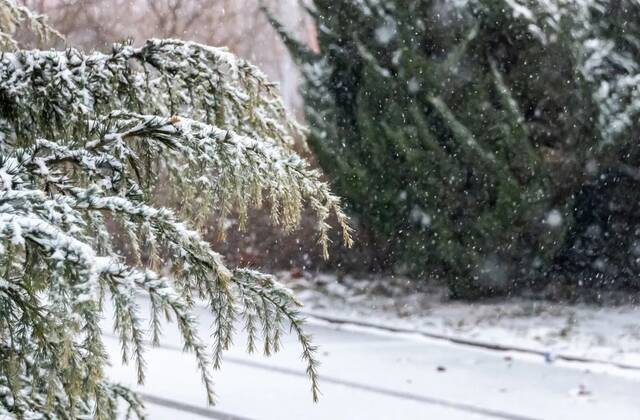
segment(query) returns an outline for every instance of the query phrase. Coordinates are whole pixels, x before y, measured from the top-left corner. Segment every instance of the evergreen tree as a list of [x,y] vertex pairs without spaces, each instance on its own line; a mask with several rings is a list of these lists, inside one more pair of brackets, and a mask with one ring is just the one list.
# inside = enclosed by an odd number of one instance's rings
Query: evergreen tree
[[[303,131],[285,110],[275,88],[257,68],[221,49],[175,40],[150,40],[140,47],[127,44],[115,45],[111,52],[21,50],[11,35],[17,24],[29,24],[42,36],[53,33],[41,16],[35,16],[11,0],[0,0],[0,32],[4,51],[0,56],[0,335],[0,418],[115,418],[120,399],[139,417],[143,416],[142,405],[136,394],[106,379],[104,369],[107,360],[99,321],[106,304],[115,309],[114,327],[121,342],[123,360],[135,359],[139,382],[144,381],[145,328],[135,300],[138,293],[145,293],[153,306],[151,329],[154,344],[158,342],[163,314],[177,322],[186,349],[195,355],[210,402],[214,401],[210,369],[220,367],[222,353],[230,345],[235,322],[244,322],[250,352],[260,347],[266,355],[278,350],[285,327],[297,334],[312,385],[313,397],[317,397],[316,359],[310,337],[304,332],[297,299],[271,276],[247,269],[227,267],[221,257],[199,235],[198,214],[215,211],[222,219],[235,213],[248,228],[247,208],[269,203],[273,222],[288,231],[296,227],[305,202],[317,213],[319,241],[326,255],[328,218],[335,216],[343,229],[345,242],[350,243],[349,228],[336,198],[308,165],[292,151],[292,143]],[[212,349],[198,336],[193,308],[197,301],[206,301],[215,318]],[[165,184],[173,185],[181,204],[178,212],[158,205],[153,194]],[[127,262],[114,245],[114,224],[128,235],[136,254]],[[158,274],[168,267],[171,275]]]
[[337,191],[347,199],[349,209],[378,238],[375,245],[388,244],[389,265],[417,275],[443,274],[455,296],[468,297],[509,292],[515,286],[536,284],[549,273],[566,243],[567,233],[574,229],[573,215],[577,196],[609,168],[618,165],[632,147],[640,104],[637,80],[640,75],[639,5],[632,1],[579,1],[473,0],[458,2],[431,0],[314,0],[308,11],[316,22],[321,53],[317,54],[290,37],[276,20],[271,19],[301,66],[305,81],[302,91],[311,130],[310,143],[324,169],[333,177]]

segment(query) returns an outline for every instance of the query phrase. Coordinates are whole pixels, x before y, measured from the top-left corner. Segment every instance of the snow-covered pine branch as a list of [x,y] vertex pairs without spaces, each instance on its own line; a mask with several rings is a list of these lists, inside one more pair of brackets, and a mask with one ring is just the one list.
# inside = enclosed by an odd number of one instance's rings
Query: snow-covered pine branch
[[20,51],[0,56],[0,94],[6,114],[20,116],[20,123],[12,126],[17,136],[81,134],[87,119],[96,114],[104,114],[121,109],[135,112],[159,115],[183,115],[255,138],[280,144],[292,145],[295,137],[302,138],[303,129],[289,116],[275,87],[260,70],[245,61],[235,57],[225,49],[211,47],[191,42],[151,39],[139,48],[126,44],[115,44],[110,55],[96,52],[86,55],[79,50],[69,49],[62,51]]
[[[163,313],[171,313],[181,332],[185,347],[195,354],[210,401],[214,401],[210,370],[220,366],[222,352],[230,346],[234,324],[241,322],[248,334],[248,351],[254,351],[260,339],[265,354],[279,350],[281,336],[289,327],[298,337],[312,385],[313,397],[317,398],[317,363],[293,294],[268,275],[242,268],[230,268],[199,234],[195,222],[183,219],[184,214],[213,210],[222,218],[236,212],[243,227],[250,227],[246,210],[268,201],[273,221],[289,231],[298,225],[302,208],[307,204],[316,212],[319,241],[326,255],[328,243],[328,218],[333,215],[343,230],[345,243],[351,244],[350,229],[338,200],[320,178],[290,147],[303,130],[287,113],[275,89],[256,68],[223,50],[176,40],[150,40],[140,48],[118,44],[110,54],[63,51],[20,51],[0,55],[0,270],[0,415],[12,418],[72,418],[93,413],[97,418],[114,418],[118,399],[126,401],[137,415],[142,415],[140,401],[129,391],[106,380],[103,369],[107,362],[99,322],[105,304],[115,308],[115,329],[121,341],[123,359],[135,359],[140,382],[144,380],[144,327],[135,300],[138,293],[146,292],[152,304],[152,334],[157,343]],[[115,222],[131,237],[134,250],[145,250],[132,266],[118,256],[107,224]],[[197,301],[206,300],[217,321],[211,332],[212,348],[198,336],[192,309]],[[177,212],[154,204],[152,191],[167,180],[180,191],[186,211]],[[161,265],[171,267],[170,276],[159,275]]]

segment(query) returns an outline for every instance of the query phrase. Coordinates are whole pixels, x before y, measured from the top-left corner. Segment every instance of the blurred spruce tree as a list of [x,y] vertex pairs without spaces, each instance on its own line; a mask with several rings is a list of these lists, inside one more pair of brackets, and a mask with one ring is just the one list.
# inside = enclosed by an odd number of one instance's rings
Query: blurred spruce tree
[[388,244],[388,265],[417,276],[443,272],[454,296],[466,298],[509,292],[515,287],[540,283],[566,246],[567,232],[575,232],[574,217],[576,197],[605,172],[620,165],[634,141],[633,134],[637,129],[640,34],[640,5],[631,1],[558,1],[474,0],[453,2],[438,0],[314,0],[308,11],[317,24],[320,53],[316,53],[291,37],[275,18],[271,20],[300,64],[304,79],[305,114],[312,129],[310,143],[320,163],[363,227],[373,230],[377,245]]

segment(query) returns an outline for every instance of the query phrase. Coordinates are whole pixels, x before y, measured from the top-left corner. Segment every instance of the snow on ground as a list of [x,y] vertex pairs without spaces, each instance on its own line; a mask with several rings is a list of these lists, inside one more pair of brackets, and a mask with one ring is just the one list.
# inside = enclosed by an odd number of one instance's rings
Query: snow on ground
[[[241,331],[224,358],[221,370],[214,373],[218,405],[208,408],[192,355],[182,352],[182,342],[174,324],[165,324],[159,347],[149,348],[145,355],[148,370],[145,384],[136,388],[141,391],[154,420],[211,418],[233,420],[341,420],[436,419],[441,420],[500,419],[505,420],[624,419],[636,419],[640,406],[637,396],[640,388],[640,371],[559,361],[549,364],[539,357],[524,354],[499,352],[416,336],[310,320],[306,328],[319,346],[321,399],[316,405],[312,402],[308,382],[295,337],[284,335],[282,351],[270,358],[245,354],[245,338]],[[120,344],[110,332],[112,318],[108,312],[103,321],[106,349],[113,363],[106,372],[111,380],[135,387],[136,373],[133,365],[123,366],[120,362]],[[205,308],[196,311],[201,337],[207,337],[214,318]],[[137,302],[143,313],[148,313],[151,304],[142,296]]]
[[312,275],[308,273],[294,276],[287,272],[280,272],[277,277],[295,290],[300,299],[305,303],[305,311],[311,314],[412,330],[475,341],[529,349],[547,353],[550,359],[558,355],[581,357],[634,366],[640,368],[640,309],[636,306],[627,305],[606,307],[537,301],[515,298],[474,304],[447,300],[445,289],[436,287],[417,293],[407,292],[409,280],[400,278],[390,279],[355,279],[348,276],[339,280],[335,275],[325,274]]

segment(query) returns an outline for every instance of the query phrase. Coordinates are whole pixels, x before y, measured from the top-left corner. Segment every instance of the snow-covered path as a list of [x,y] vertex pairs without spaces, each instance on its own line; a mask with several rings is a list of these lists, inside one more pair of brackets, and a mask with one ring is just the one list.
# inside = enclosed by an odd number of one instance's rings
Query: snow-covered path
[[[588,419],[640,419],[640,372],[604,366],[562,362],[548,363],[537,357],[478,349],[410,335],[392,334],[312,321],[307,327],[320,347],[322,396],[319,404],[312,403],[304,367],[299,357],[299,348],[292,337],[286,337],[282,352],[271,358],[245,354],[241,337],[237,338],[238,345],[228,352],[221,370],[215,376],[218,405],[207,408],[199,377],[192,356],[181,352],[181,344],[175,331],[168,325],[160,348],[150,349],[147,353],[148,374],[146,384],[139,389],[147,396],[148,411],[152,419],[200,419],[204,418],[297,420],[302,419],[563,419],[571,418]],[[108,371],[112,379],[129,384],[136,380],[133,366],[119,366],[119,343],[108,335],[106,342],[115,365]],[[213,319],[203,310],[200,314],[201,326],[209,326]]]

